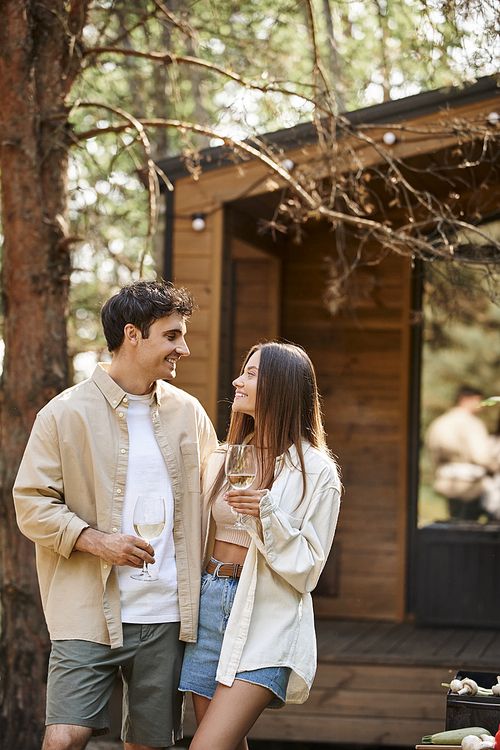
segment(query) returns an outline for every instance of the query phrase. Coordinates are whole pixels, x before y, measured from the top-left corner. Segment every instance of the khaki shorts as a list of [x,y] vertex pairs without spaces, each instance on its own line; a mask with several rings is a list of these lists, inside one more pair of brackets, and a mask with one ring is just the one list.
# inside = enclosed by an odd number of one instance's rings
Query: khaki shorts
[[67,724],[92,728],[94,736],[109,732],[109,701],[120,666],[124,685],[122,736],[124,742],[160,747],[169,747],[182,737],[183,699],[178,687],[184,649],[184,643],[178,640],[180,623],[173,623],[146,625],[123,624],[124,646],[114,649],[106,645],[80,640],[53,641],[50,656],[47,689],[47,706],[46,725]]

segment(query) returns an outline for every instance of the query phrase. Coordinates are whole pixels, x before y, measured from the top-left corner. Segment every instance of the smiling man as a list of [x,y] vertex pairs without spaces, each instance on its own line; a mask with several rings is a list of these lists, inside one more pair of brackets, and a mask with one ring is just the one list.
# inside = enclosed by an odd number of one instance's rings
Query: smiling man
[[[109,732],[108,702],[120,667],[124,683],[124,711],[122,737],[126,750],[153,750],[172,746],[182,735],[182,703],[177,689],[184,643],[196,640],[200,578],[200,476],[204,463],[218,443],[207,415],[195,398],[165,382],[175,378],[177,363],[190,353],[185,341],[186,321],[194,309],[191,294],[168,283],[139,281],[124,288],[104,304],[100,317],[113,362],[97,366],[91,378],[61,393],[39,412],[13,489],[19,525],[23,533],[35,542],[42,602],[52,642],[47,689],[47,727],[42,750],[83,750],[91,735]],[[152,546],[134,534],[133,511],[139,495],[164,498],[166,526]],[[130,575],[149,562],[157,581],[137,580]]]

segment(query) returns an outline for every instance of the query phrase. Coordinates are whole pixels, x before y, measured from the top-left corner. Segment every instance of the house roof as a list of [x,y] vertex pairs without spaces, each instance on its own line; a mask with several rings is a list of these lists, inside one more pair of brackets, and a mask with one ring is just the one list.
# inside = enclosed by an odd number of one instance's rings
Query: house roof
[[[500,104],[500,78],[496,76],[487,76],[474,83],[465,83],[461,86],[443,88],[426,92],[353,111],[344,113],[345,118],[354,126],[364,124],[377,124],[381,125],[407,121],[448,109],[462,107],[485,100],[497,98]],[[316,140],[317,134],[314,123],[303,123],[290,128],[260,135],[259,139],[286,151],[308,145]],[[201,150],[199,155],[200,163],[203,172],[214,170],[234,164],[230,147],[224,145]],[[189,174],[182,155],[158,160],[158,165],[167,175],[172,182]]]

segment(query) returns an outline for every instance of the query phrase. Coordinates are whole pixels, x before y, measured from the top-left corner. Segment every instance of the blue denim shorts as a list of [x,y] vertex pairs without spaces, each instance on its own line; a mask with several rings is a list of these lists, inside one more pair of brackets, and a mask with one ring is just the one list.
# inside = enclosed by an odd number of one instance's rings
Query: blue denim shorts
[[[238,585],[238,579],[219,577],[204,572],[201,583],[200,611],[197,643],[186,644],[179,688],[182,691],[190,691],[211,699],[217,687],[216,674],[224,635]],[[287,687],[291,671],[289,667],[277,666],[237,673],[234,678],[267,687],[274,695],[269,704],[268,708],[281,708],[285,702]]]

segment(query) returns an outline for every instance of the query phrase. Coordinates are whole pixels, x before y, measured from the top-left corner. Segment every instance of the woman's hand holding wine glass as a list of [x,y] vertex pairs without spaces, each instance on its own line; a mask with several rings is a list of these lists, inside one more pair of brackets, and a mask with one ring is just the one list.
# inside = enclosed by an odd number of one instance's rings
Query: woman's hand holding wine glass
[[[228,481],[235,490],[243,491],[250,487],[255,480],[257,473],[257,464],[255,447],[252,445],[228,445],[225,466],[225,472]],[[225,527],[230,529],[247,530],[249,527],[244,524],[242,520],[242,514],[237,512],[231,507],[232,512],[238,516],[235,524]]]

